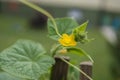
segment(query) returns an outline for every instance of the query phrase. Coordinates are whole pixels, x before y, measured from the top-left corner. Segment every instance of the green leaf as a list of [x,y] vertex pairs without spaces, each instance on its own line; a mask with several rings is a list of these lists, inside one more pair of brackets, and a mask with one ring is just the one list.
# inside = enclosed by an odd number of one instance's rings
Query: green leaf
[[88,21],[85,22],[76,28],[73,30],[75,30],[80,33],[84,33],[86,30],[88,23]]
[[[70,18],[56,18],[55,21],[57,25],[58,30],[61,35],[65,33],[70,34],[71,34],[73,29],[78,26],[78,24],[74,19]],[[57,34],[54,26],[51,20],[49,18],[48,23],[48,31],[50,38],[55,39],[53,40],[58,40],[59,36]]]
[[68,53],[74,54],[78,56],[85,56],[89,58],[91,62],[94,62],[92,58],[91,58],[89,54],[86,53],[86,52],[79,48],[73,47],[68,47],[67,49]]
[[0,80],[27,80],[22,78],[16,77],[5,72],[0,72]]
[[0,58],[1,68],[5,71],[11,74],[24,78],[31,79],[35,79],[39,78],[42,74],[46,73],[48,70],[52,65],[53,63],[54,65],[54,59],[52,57],[45,55],[46,51],[44,49],[41,45],[41,44],[28,40],[21,40],[17,41],[14,45],[9,48],[5,49],[0,55]]

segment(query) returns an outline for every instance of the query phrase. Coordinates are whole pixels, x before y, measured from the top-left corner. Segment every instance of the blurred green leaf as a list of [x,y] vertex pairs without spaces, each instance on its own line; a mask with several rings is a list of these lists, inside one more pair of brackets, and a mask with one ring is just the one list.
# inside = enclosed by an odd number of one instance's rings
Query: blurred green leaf
[[76,55],[82,56],[86,54],[80,49],[75,47],[68,47],[67,50],[69,53],[78,54]]
[[[78,25],[78,24],[74,19],[70,18],[57,18],[56,20],[55,18],[56,25],[57,23],[57,27],[58,29],[60,34],[62,35],[63,33],[70,34],[72,33],[73,28],[77,27]],[[48,31],[50,38],[55,39],[53,40],[58,40],[59,36],[57,34],[54,26],[51,20],[48,20]]]
[[85,51],[80,48],[72,47],[68,47],[67,49],[68,53],[70,53],[76,55],[80,57],[81,56],[85,56],[89,58],[92,63],[93,61],[93,60],[90,56],[90,55],[85,52]]
[[5,72],[0,72],[0,80],[27,80],[25,79],[13,76]]
[[85,22],[74,29],[73,31],[79,33],[84,33],[86,30],[88,23],[88,21]]
[[27,80],[22,78],[16,77],[5,72],[0,72],[0,80]]
[[52,57],[45,55],[45,51],[46,52],[42,46],[41,45],[41,44],[28,40],[20,40],[18,41],[14,44],[14,45],[9,48],[5,49],[0,55],[0,58],[1,68],[5,71],[16,76],[23,77],[21,78],[33,79],[37,79],[43,74],[47,72],[48,70],[52,65],[53,63],[54,65],[54,59]]

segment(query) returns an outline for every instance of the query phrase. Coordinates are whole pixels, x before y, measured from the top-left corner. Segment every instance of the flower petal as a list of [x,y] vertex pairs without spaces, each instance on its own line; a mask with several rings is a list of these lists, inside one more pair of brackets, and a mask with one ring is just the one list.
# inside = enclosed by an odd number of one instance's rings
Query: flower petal
[[63,36],[57,41],[59,41],[61,45],[66,46],[76,46],[77,43],[76,42],[73,34],[70,35],[70,36],[66,34],[61,35]]

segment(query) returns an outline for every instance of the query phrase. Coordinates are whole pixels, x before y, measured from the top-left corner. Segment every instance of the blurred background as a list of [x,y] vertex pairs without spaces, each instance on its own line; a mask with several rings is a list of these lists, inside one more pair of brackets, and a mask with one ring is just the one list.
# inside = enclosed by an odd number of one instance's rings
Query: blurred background
[[[40,6],[46,10],[50,13],[56,18],[57,17],[61,18],[62,17],[71,17],[76,19],[79,24],[81,24],[86,21],[89,20],[88,28],[87,29],[89,33],[88,33],[90,38],[95,38],[95,40],[91,42],[84,45],[80,45],[85,51],[91,55],[95,62],[93,68],[93,76],[94,80],[120,80],[120,30],[120,0],[29,0]],[[13,44],[16,40],[21,39],[28,39],[40,42],[47,50],[49,50],[51,45],[55,42],[49,38],[48,37],[46,24],[48,18],[44,15],[36,11],[25,5],[20,3],[15,0],[14,1],[8,0],[0,0],[0,51],[1,51]],[[85,59],[79,58],[83,61]]]

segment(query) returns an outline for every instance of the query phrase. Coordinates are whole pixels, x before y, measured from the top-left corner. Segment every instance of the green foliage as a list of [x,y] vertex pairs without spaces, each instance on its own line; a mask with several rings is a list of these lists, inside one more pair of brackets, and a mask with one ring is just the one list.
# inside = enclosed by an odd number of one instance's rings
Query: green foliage
[[[73,29],[74,28],[78,26],[78,24],[74,19],[70,18],[56,18],[55,21],[57,25],[57,28],[59,32],[61,35],[65,33],[67,34],[71,34]],[[48,21],[48,29],[49,37],[55,40],[59,40],[57,39],[60,38],[57,33],[55,29],[54,25],[50,19]]]
[[27,80],[25,79],[16,77],[9,74],[5,72],[0,72],[0,80]]
[[85,22],[77,27],[77,28],[74,29],[75,32],[80,33],[84,33],[86,30],[88,23],[88,21]]
[[[34,79],[34,80],[43,78],[45,77],[41,77],[46,74],[55,62],[53,56],[57,55],[57,51],[61,49],[61,51],[66,53],[67,51],[76,55],[80,55],[78,57],[82,55],[84,55],[86,56],[93,62],[92,58],[86,53],[82,49],[75,47],[70,47],[72,46],[76,46],[77,42],[79,42],[84,43],[88,41],[87,36],[86,29],[88,22],[83,23],[82,25],[78,26],[78,24],[74,19],[70,18],[60,18],[54,19],[48,12],[41,8],[25,0],[18,0],[21,2],[42,13],[48,17],[49,18],[48,23],[48,33],[49,37],[60,42],[59,43],[54,49],[51,50],[52,54],[52,57],[49,55],[44,54],[46,53],[46,52],[42,46],[41,44],[28,40],[20,40],[15,43],[15,44],[1,52],[0,57],[0,66],[2,70],[17,77],[19,77],[27,79]],[[62,60],[77,70],[82,73],[91,80],[93,79],[89,77],[89,76],[74,65],[67,61],[61,57],[60,56],[61,60]],[[65,43],[69,44],[66,46],[68,47],[64,47],[67,45],[62,45]],[[65,34],[68,36],[63,37],[63,34]],[[76,44],[74,45],[68,45],[72,43]],[[64,41],[59,41],[59,39],[59,38]]]
[[73,34],[75,35],[75,39],[76,41],[81,43],[85,43],[91,40],[89,39],[88,39],[86,30],[88,22],[87,20],[86,22],[85,22],[73,30]]
[[84,57],[86,53],[81,49],[80,48],[72,47],[68,47],[67,50],[69,53],[76,54],[78,56],[83,56],[84,54]]
[[54,59],[52,57],[45,55],[45,51],[46,52],[42,46],[41,45],[41,44],[33,42],[34,41],[26,40],[20,40],[18,41],[12,46],[6,49],[0,54],[0,58],[1,68],[5,71],[16,76],[22,77],[23,78],[34,79],[38,79],[42,74],[47,73],[48,69],[52,66],[53,63],[54,65]]
[[83,56],[85,56],[89,58],[91,62],[94,62],[90,56],[83,50],[80,48],[72,47],[68,47],[67,49],[68,53],[74,54],[78,56],[78,57]]

